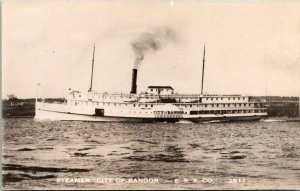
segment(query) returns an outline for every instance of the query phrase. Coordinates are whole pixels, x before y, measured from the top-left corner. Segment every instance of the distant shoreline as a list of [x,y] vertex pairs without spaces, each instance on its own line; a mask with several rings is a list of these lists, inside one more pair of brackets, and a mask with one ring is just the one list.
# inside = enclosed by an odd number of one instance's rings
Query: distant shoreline
[[34,118],[34,116],[2,116],[2,118]]

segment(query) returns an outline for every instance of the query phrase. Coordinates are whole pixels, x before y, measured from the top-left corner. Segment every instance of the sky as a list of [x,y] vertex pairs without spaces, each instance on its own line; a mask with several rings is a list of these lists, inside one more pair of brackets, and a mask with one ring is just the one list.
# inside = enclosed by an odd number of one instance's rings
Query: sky
[[[7,94],[15,94],[18,98],[45,97],[64,97],[69,88],[85,92],[89,89],[94,43],[96,48],[95,55],[93,90],[99,92],[121,92],[128,93],[131,88],[131,80],[136,54],[131,45],[143,36],[156,35],[155,39],[160,43],[158,49],[151,49],[144,52],[144,58],[139,66],[137,87],[138,92],[145,91],[148,85],[170,85],[179,93],[199,93],[201,89],[201,79],[203,52],[204,43],[206,48],[204,86],[204,92],[212,94],[224,94],[299,96],[300,92],[300,3],[296,1],[284,2],[231,2],[175,1],[150,1],[116,0],[112,1],[102,0],[3,0],[2,5],[2,98],[6,98]],[[171,30],[174,38],[168,40],[164,34],[166,28]]]

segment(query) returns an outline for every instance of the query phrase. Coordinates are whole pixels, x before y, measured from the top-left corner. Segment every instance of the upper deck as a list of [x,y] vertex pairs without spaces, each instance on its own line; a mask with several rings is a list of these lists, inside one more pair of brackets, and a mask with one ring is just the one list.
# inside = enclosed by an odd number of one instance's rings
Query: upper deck
[[139,94],[117,93],[111,93],[103,92],[105,93],[89,92],[84,93],[77,91],[70,91],[66,100],[89,101],[103,102],[124,103],[134,102],[143,103],[192,103],[198,104],[201,103],[205,104],[218,103],[222,104],[231,103],[241,103],[258,102],[262,102],[258,100],[253,100],[251,96],[233,95],[227,95],[205,94],[182,94],[174,93],[173,87],[167,86],[149,86],[147,91]]

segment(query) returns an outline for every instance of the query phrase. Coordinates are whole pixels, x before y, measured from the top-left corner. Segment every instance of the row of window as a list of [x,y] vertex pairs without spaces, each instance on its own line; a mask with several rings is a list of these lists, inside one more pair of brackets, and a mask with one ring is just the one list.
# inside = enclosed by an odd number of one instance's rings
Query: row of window
[[[89,99],[95,99],[93,98],[104,99],[112,99],[116,100],[117,96],[108,96],[110,97],[102,96],[88,96]],[[81,98],[81,95],[78,95],[78,98]],[[117,97],[119,98],[123,98],[123,97]],[[124,99],[125,98],[127,97],[124,97]],[[131,98],[130,96],[129,98]]]
[[[165,92],[170,92],[168,91],[172,92],[174,90],[168,89],[160,89],[160,92],[167,91]],[[153,92],[153,91],[158,92],[158,89],[156,88],[152,89],[154,88],[150,88],[150,91]]]
[[[244,97],[225,97],[227,98],[219,97],[203,97],[202,99],[203,101],[208,100],[206,101],[211,100],[211,101],[215,100],[246,100],[246,98]],[[88,98],[97,98],[101,99],[99,98],[108,99],[115,99],[115,101],[117,97],[120,98],[124,98],[121,96],[122,97],[116,96],[88,96]],[[78,97],[80,98],[81,96],[79,93]],[[126,98],[132,98],[130,97],[123,97]],[[151,97],[145,97],[147,99]],[[184,98],[186,97],[181,97]]]
[[[100,106],[98,105],[105,106],[127,106],[129,105],[134,107],[139,106],[137,107],[141,106],[139,104],[135,104],[119,103],[106,103],[96,102],[80,101],[75,101],[74,104],[75,106],[80,105],[91,105]],[[148,105],[149,107],[153,107],[153,104],[146,104],[144,105],[147,109]]]
[[175,115],[171,114],[167,114],[163,115],[164,114],[160,115],[155,115],[155,118],[181,118],[182,116],[183,115],[173,114]]
[[[211,104],[211,107],[220,107],[218,106],[223,107],[229,106],[227,107],[234,106],[234,107],[238,106],[242,107],[242,106],[246,107],[247,106],[251,106],[251,104],[243,103],[242,105],[241,103],[239,104],[233,103],[235,104]],[[205,105],[206,108],[207,106],[207,104],[203,104]]]
[[[205,108],[208,107],[244,107],[242,106],[247,107],[258,106],[257,104],[249,103],[242,103],[238,104],[236,103],[234,104],[231,103],[227,104],[203,104]],[[198,107],[202,105],[193,104],[195,105],[189,104],[185,105],[180,105],[186,108],[190,107],[191,109],[194,105],[194,107]]]
[[[231,100],[231,99],[232,98],[232,100],[243,100],[247,99],[245,97],[228,97],[227,100]],[[216,97],[218,98],[210,98],[211,101],[212,100],[217,100],[220,98]],[[221,97],[220,100],[223,100],[223,97]],[[208,100],[210,99],[208,98],[206,98]],[[205,98],[202,99],[206,100],[205,99]]]
[[191,116],[192,115],[205,114],[234,114],[251,113],[257,113],[266,112],[266,110],[264,109],[256,109],[254,110],[215,110],[199,111],[190,111]]
[[[118,103],[107,103],[82,101],[76,101],[75,100],[74,105],[95,105],[100,106],[98,105],[105,106],[125,106],[127,107],[129,105],[134,107],[139,106],[137,107],[143,106],[147,108],[148,107],[153,107],[153,104],[140,104],[142,105],[136,104]],[[210,107],[250,107],[254,106],[256,107],[260,107],[260,105],[252,103],[233,103],[235,104],[230,103],[228,104],[203,104],[204,106],[205,108]],[[183,105],[179,104],[179,106],[187,108],[198,107],[202,105],[202,104],[187,104]]]

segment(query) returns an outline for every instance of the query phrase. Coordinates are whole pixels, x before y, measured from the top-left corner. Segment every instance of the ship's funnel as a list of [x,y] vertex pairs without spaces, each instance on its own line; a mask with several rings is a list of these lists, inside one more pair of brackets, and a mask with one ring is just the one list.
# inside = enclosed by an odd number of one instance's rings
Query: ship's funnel
[[137,79],[137,69],[133,69],[132,78],[131,92],[129,93],[134,94],[138,93],[137,92],[137,83],[136,85]]

